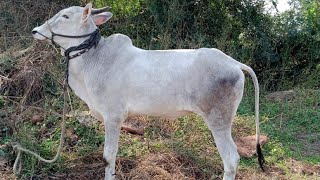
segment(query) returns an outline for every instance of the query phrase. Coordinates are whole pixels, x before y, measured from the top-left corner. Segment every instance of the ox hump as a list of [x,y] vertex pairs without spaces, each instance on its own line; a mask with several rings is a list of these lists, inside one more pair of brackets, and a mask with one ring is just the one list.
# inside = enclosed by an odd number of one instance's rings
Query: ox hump
[[131,46],[132,45],[132,41],[128,36],[121,34],[114,34],[110,36],[105,39],[109,42],[106,44],[112,44],[113,47],[118,47],[127,45]]

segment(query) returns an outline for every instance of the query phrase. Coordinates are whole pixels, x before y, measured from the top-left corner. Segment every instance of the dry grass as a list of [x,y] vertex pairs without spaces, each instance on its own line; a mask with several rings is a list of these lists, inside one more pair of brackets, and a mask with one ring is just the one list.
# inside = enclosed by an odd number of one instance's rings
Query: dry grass
[[64,1],[63,4],[56,1],[42,0],[30,1],[32,0],[6,0],[4,1],[0,1],[0,13],[1,11],[0,20],[0,53],[10,50],[19,50],[28,47],[31,42],[33,41],[33,37],[31,35],[31,30],[39,24],[44,22],[44,20],[52,16],[60,10],[72,4],[75,4],[75,1],[70,0]]
[[239,169],[237,173],[236,179],[243,180],[251,179],[256,180],[271,180],[275,179],[284,180],[300,179],[307,180],[315,180],[320,179],[320,165],[313,165],[292,159],[288,159],[284,162],[283,166],[275,165],[270,165],[266,168],[265,172],[262,172],[256,169],[242,168]]
[[10,63],[9,67],[1,72],[3,72],[2,76],[6,78],[0,78],[2,82],[0,88],[0,92],[5,101],[5,107],[1,110],[5,116],[4,120],[2,120],[0,128],[9,125],[14,131],[18,131],[17,125],[29,116],[31,117],[35,114],[43,114],[44,110],[45,84],[46,84],[45,79],[46,75],[54,73],[52,67],[54,62],[58,61],[58,57],[53,48],[40,42],[35,42],[27,49],[21,52],[17,52],[4,55],[4,56],[11,61],[4,61],[0,63],[3,64]]
[[[58,60],[58,58],[51,46],[45,45],[42,43],[37,42],[32,45],[24,54],[16,60],[17,64],[6,75],[7,78],[4,81],[4,83],[1,87],[2,92],[7,96],[12,97],[19,97],[19,103],[22,105],[28,105],[41,99],[43,96],[44,75],[48,72],[48,69],[52,66],[53,62]],[[14,56],[10,58],[15,58]]]
[[178,154],[168,152],[164,153],[158,152],[160,153],[151,153],[144,156],[140,157],[136,163],[136,166],[128,172],[129,171],[120,167],[124,166],[120,164],[122,163],[118,163],[118,169],[127,172],[129,173],[123,173],[122,174],[120,170],[121,177],[118,179],[153,179],[157,180],[172,179],[204,179],[202,175],[201,171],[197,165],[188,157],[183,156]]
[[[116,179],[123,180],[141,180],[139,179],[148,180],[159,180],[182,179],[186,180],[205,179],[209,178],[202,175],[200,167],[188,157],[180,155],[175,153],[171,153],[167,152],[163,153],[157,152],[159,153],[151,153],[140,157],[136,159],[120,157],[117,158],[116,165],[116,170],[117,174]],[[104,168],[105,166],[102,159],[102,152],[100,153],[96,153],[67,162],[68,166],[64,173],[55,173],[50,175],[46,174],[35,176],[42,179],[46,179],[50,178],[55,179],[80,179],[84,180],[88,179],[103,179],[104,175]]]

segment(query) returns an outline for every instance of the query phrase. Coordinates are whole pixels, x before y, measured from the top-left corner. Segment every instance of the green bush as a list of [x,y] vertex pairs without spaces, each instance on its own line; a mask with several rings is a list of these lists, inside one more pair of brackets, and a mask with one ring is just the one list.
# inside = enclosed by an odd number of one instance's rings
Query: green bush
[[[272,91],[291,88],[300,84],[304,85],[308,79],[308,87],[319,88],[320,82],[316,68],[320,61],[320,35],[319,31],[320,25],[319,2],[314,0],[310,1],[304,0],[291,0],[292,10],[276,15],[267,14],[264,8],[267,0],[228,0],[224,1],[216,0],[204,0],[200,1],[186,0],[134,0],[130,1],[120,0],[93,0],[94,7],[111,6],[114,16],[110,22],[100,27],[102,34],[106,36],[116,33],[122,33],[128,35],[133,41],[136,46],[147,49],[199,48],[204,47],[214,47],[222,50],[237,60],[250,65],[256,72],[263,87]],[[1,23],[1,35],[8,36],[10,31],[20,35],[29,34],[30,30],[37,24],[41,24],[59,10],[70,5],[84,5],[85,1],[74,0],[66,1],[54,1],[46,4],[47,0],[42,0],[34,5],[29,1],[23,2],[15,0],[10,0],[12,3],[2,3],[1,9],[4,13],[0,15],[1,20],[6,23]],[[12,39],[0,42],[0,46],[7,49],[16,44],[26,47],[31,40],[16,37]],[[34,12],[22,11],[20,7],[28,7],[33,5],[37,7],[41,13]],[[55,6],[53,11],[48,12],[43,10]],[[9,7],[8,4],[18,4],[22,6]],[[8,30],[4,30],[6,25]]]

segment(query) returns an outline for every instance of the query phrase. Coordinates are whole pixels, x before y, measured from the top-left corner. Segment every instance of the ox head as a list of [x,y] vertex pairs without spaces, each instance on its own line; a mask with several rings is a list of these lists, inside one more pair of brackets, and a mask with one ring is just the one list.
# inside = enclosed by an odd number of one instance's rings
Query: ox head
[[[36,27],[31,31],[35,39],[42,40],[52,40],[56,43],[65,48],[69,47],[76,44],[80,40],[76,40],[71,38],[67,38],[59,35],[75,36],[79,36],[85,34],[92,33],[96,29],[98,25],[104,24],[107,21],[112,17],[112,13],[108,12],[110,9],[110,7],[106,7],[99,9],[93,9],[91,2],[84,7],[75,6],[64,9],[59,12],[54,16],[50,19],[46,21],[43,25]],[[57,34],[54,37],[53,34]]]

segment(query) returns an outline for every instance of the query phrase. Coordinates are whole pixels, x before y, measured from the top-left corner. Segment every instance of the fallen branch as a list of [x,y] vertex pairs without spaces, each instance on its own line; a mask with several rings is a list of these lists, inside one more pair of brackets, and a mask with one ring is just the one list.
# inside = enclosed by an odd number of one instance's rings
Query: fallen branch
[[133,128],[129,126],[125,125],[122,125],[121,130],[123,130],[127,132],[132,134],[143,135],[144,134],[144,130],[142,129]]

